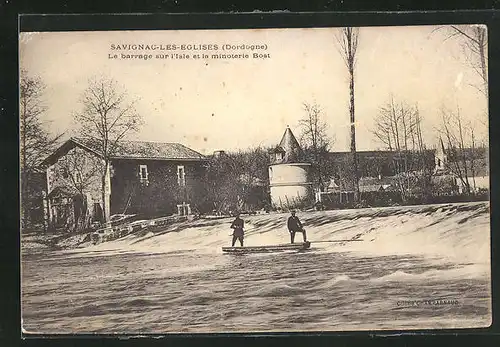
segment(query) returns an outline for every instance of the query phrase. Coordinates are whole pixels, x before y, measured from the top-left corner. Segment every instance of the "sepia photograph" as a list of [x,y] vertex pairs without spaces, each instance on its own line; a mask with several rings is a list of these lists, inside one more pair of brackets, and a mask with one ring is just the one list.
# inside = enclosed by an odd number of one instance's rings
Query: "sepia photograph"
[[492,324],[488,76],[488,27],[474,23],[469,25],[183,30],[56,31],[19,33],[19,149],[20,166],[21,324],[23,336],[42,334],[132,334],[321,332],[485,328]]

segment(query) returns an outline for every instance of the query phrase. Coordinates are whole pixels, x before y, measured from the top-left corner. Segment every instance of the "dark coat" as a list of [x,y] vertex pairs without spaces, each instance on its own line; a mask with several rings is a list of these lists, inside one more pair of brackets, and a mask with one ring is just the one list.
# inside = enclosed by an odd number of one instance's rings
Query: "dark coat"
[[289,232],[290,231],[296,232],[298,231],[302,231],[303,229],[303,227],[298,217],[296,216],[289,216],[287,224]]
[[231,227],[233,229],[234,229],[233,235],[238,236],[243,236],[244,232],[243,230],[244,228],[244,221],[240,218],[238,217],[232,222]]

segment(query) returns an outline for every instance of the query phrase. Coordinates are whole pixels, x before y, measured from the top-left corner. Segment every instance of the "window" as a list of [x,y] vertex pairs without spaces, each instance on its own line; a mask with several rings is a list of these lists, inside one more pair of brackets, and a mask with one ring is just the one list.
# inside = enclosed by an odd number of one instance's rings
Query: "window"
[[178,215],[182,216],[186,216],[191,214],[191,211],[190,204],[182,203],[184,204],[179,204],[177,205],[178,211]]
[[283,154],[284,153],[278,152],[276,154],[276,160],[279,161],[283,159]]
[[177,167],[178,185],[181,186],[185,186],[185,171],[184,166],[179,166]]
[[148,179],[148,174],[147,165],[139,165],[139,177],[141,182],[146,182]]

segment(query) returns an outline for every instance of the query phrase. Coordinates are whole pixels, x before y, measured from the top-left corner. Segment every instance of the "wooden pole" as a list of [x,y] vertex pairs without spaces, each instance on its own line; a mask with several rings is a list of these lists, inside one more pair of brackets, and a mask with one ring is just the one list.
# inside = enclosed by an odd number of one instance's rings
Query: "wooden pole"
[[333,240],[315,241],[309,241],[312,243],[327,243],[344,242],[348,242],[361,241],[365,241],[362,239],[347,239],[345,240]]

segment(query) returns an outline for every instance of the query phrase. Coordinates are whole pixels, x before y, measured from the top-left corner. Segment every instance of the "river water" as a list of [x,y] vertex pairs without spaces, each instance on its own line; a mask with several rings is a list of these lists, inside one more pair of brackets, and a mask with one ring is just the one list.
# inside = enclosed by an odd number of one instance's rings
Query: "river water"
[[[309,237],[313,242],[311,251],[245,255],[224,255],[219,248],[229,242],[226,221],[189,228],[180,232],[145,237],[141,240],[131,239],[71,252],[52,252],[24,255],[22,261],[22,306],[23,328],[28,333],[123,333],[133,334],[181,332],[257,332],[280,331],[318,331],[484,327],[491,324],[491,296],[489,258],[488,254],[477,257],[477,253],[489,252],[489,215],[473,208],[467,211],[440,209],[424,213],[401,213],[396,216],[371,216],[335,221],[327,212],[303,218],[310,225]],[[271,222],[276,216],[250,219],[247,243],[251,245],[287,241],[286,233],[273,231],[277,227]],[[351,237],[360,230],[364,241],[341,244],[314,242],[327,239]],[[382,228],[394,230],[391,238],[393,253],[385,238],[390,232]],[[435,242],[446,242],[447,246],[436,247]],[[422,252],[422,248],[442,251]]]

